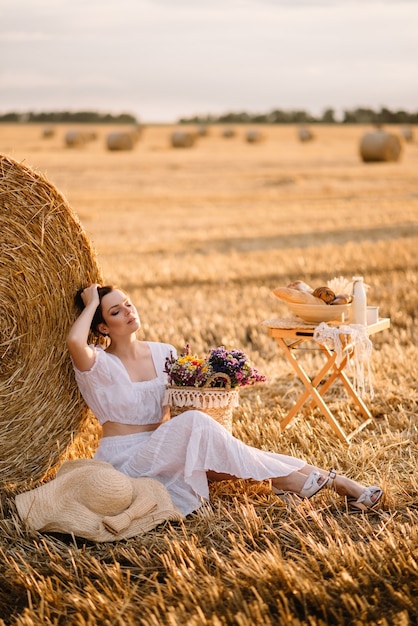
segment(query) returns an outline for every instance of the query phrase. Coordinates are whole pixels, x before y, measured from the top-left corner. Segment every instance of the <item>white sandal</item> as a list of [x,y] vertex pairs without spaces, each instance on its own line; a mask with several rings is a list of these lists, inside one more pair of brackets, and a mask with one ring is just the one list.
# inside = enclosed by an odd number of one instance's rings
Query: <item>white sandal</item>
[[299,493],[286,490],[280,490],[273,486],[272,488],[274,493],[279,496],[284,497],[284,499],[288,499],[292,497],[295,497],[303,499],[310,499],[320,491],[327,484],[330,479],[334,480],[336,475],[335,470],[331,470],[328,477],[315,470],[310,473]]
[[[359,497],[357,500],[353,499],[347,499],[348,504],[354,509],[359,512],[367,511],[373,509],[378,504],[382,497],[384,493],[382,489],[377,486],[372,486],[364,489],[363,493]],[[373,500],[373,496],[376,498]]]

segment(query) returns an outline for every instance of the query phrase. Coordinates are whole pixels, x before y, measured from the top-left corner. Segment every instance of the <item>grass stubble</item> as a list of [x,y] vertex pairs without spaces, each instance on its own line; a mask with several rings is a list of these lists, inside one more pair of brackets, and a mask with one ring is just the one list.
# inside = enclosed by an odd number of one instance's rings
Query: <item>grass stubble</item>
[[[240,128],[236,139],[224,140],[217,126],[191,150],[172,150],[169,145],[170,127],[148,127],[133,152],[107,153],[104,147],[104,129],[97,127],[97,139],[80,151],[64,148],[65,127],[58,127],[55,138],[43,140],[39,126],[7,126],[0,128],[0,151],[41,171],[67,196],[93,243],[105,278],[130,291],[142,318],[141,338],[172,342],[179,350],[188,342],[196,353],[220,344],[244,349],[269,380],[265,384],[241,390],[241,401],[234,418],[234,434],[252,445],[301,457],[324,468],[333,468],[367,484],[381,484],[386,492],[382,507],[370,515],[350,515],[343,500],[328,490],[298,506],[289,506],[270,493],[269,485],[242,481],[211,486],[211,502],[179,524],[166,524],[142,536],[116,543],[94,544],[72,536],[38,534],[21,526],[14,506],[12,485],[2,491],[0,518],[0,624],[27,626],[42,624],[177,626],[375,624],[404,626],[418,622],[418,541],[417,332],[415,328],[417,307],[418,190],[416,182],[418,144],[404,144],[401,162],[362,165],[356,149],[364,127],[318,127],[316,140],[308,144],[298,143],[295,127],[268,127],[264,143],[247,146]],[[272,295],[272,288],[300,278],[317,287],[333,276],[362,274],[369,285],[369,303],[379,305],[381,317],[391,317],[391,329],[375,336],[372,359],[374,398],[367,399],[375,420],[348,445],[338,441],[319,412],[306,405],[284,433],[278,424],[302,389],[261,322],[288,314],[285,306]],[[93,417],[68,450],[67,458],[93,456],[99,431]],[[337,385],[326,396],[346,430],[357,427],[358,416]],[[314,350],[302,355],[307,370],[314,373],[322,357]]]

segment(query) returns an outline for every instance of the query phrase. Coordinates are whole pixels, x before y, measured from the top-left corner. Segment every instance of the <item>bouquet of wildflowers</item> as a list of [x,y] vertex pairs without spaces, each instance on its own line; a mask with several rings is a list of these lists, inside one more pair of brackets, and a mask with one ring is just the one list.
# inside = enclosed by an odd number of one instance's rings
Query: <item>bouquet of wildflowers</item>
[[223,346],[211,349],[208,355],[207,360],[210,369],[212,373],[224,373],[229,376],[231,383],[231,387],[245,386],[252,385],[258,382],[263,382],[266,380],[265,376],[259,373],[251,364],[247,355],[243,351],[236,349],[228,350]]
[[204,359],[192,354],[188,345],[186,345],[182,354],[176,360],[172,354],[166,358],[165,367],[164,371],[168,374],[169,383],[176,386],[192,386],[199,387],[203,386],[210,376],[209,367],[207,363]]
[[[206,357],[202,358],[192,354],[187,344],[182,354],[176,360],[172,355],[166,359],[165,371],[168,375],[169,385],[180,386],[203,387],[214,374],[221,373],[229,375],[232,388],[242,386],[246,386],[265,381],[265,376],[259,373],[251,364],[247,355],[240,350],[235,349],[229,350],[222,346],[210,350]],[[225,379],[219,378],[211,382],[211,387],[226,387]]]

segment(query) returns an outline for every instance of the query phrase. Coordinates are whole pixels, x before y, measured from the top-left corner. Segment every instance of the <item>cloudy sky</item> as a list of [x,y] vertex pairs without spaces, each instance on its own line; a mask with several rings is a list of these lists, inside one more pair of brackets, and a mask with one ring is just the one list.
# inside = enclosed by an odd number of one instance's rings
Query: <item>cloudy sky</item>
[[130,112],[144,122],[172,122],[182,116],[233,111],[267,112],[273,109],[304,109],[317,115],[330,106],[338,112],[359,106],[374,108],[384,107],[418,111],[418,0],[0,0],[0,112],[18,111],[91,110],[116,113]]

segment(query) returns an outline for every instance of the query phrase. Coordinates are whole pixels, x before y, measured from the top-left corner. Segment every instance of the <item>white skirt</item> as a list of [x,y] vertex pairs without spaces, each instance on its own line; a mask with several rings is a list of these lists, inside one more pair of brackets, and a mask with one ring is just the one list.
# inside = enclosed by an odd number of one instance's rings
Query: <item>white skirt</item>
[[220,473],[226,473],[241,479],[253,479],[259,481],[287,475],[304,467],[307,462],[290,456],[264,451],[247,445],[233,436],[215,420],[201,411],[189,410],[162,424],[154,431],[121,436],[105,437],[101,439],[95,455],[95,459],[109,462],[118,470],[132,477],[151,477],[156,479],[167,488],[175,505],[186,515],[200,507],[209,497],[209,490],[206,472],[210,470]]

